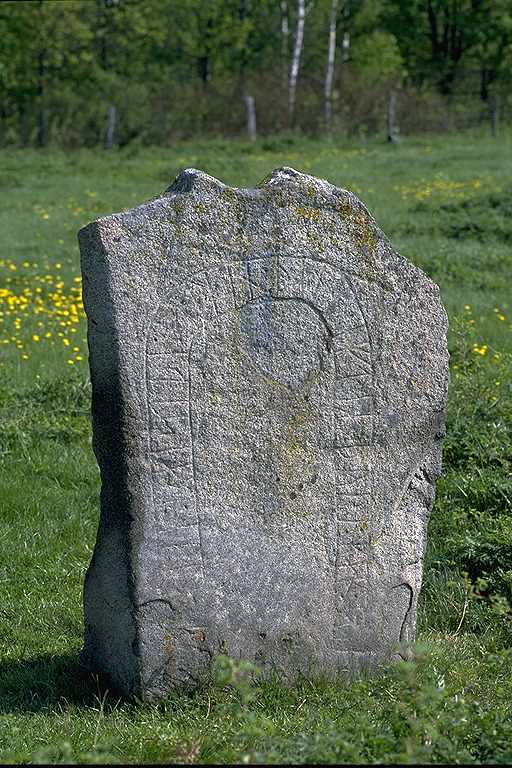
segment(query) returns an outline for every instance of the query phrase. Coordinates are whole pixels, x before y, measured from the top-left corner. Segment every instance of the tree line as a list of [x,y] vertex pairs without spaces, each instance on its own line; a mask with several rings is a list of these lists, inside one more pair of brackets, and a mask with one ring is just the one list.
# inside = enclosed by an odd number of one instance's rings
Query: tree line
[[507,114],[512,70],[512,5],[509,0],[4,0],[0,5],[0,144],[13,145],[112,146],[131,142],[162,143],[198,135],[266,135],[292,129],[314,134],[340,132],[370,133],[385,129],[391,142],[397,139],[399,123],[406,130],[446,128],[467,114],[490,114],[496,132],[499,112]]

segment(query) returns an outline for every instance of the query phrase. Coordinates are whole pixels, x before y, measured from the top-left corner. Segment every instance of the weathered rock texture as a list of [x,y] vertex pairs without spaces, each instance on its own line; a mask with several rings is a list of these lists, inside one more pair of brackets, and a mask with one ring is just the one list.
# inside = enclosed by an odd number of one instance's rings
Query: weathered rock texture
[[220,652],[255,661],[265,669],[279,669],[285,676],[331,674],[395,658],[398,644],[413,638],[427,522],[439,470],[447,381],[446,316],[435,284],[393,250],[362,203],[351,193],[288,168],[277,169],[257,189],[233,189],[197,170],[185,170],[162,197],[128,211],[101,219],[80,231],[84,293],[88,321],[93,400],[93,442],[102,477],[101,522],[85,588],[86,635],[83,661],[91,670],[106,673],[123,693],[158,697],[172,687],[208,680],[213,657]]

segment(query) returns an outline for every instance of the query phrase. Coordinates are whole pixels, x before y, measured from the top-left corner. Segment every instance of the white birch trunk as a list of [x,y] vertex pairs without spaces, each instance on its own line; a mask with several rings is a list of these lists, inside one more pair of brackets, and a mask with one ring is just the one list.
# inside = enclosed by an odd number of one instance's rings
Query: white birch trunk
[[343,36],[342,46],[343,48],[343,55],[342,59],[344,63],[348,62],[350,55],[350,36],[349,32],[345,32]]
[[498,133],[499,119],[499,98],[497,94],[493,94],[491,102],[491,133],[493,137],[497,137]]
[[336,28],[338,5],[338,0],[332,0],[331,7],[331,11],[329,29],[329,39],[327,63],[324,91],[325,99],[325,120],[326,130],[330,133],[332,121],[332,94],[336,45]]
[[297,0],[297,23],[292,60],[290,69],[289,82],[288,105],[289,124],[293,125],[295,111],[297,83],[300,64],[300,60],[303,44],[305,16],[305,4],[304,0]]
[[246,107],[247,117],[247,128],[249,140],[253,142],[256,141],[257,136],[256,119],[255,103],[254,98],[250,95],[245,95],[244,99]]
[[388,137],[388,141],[392,143],[396,143],[397,138],[396,117],[396,94],[394,90],[391,90],[388,101],[388,112],[387,116],[388,130],[387,129]]
[[112,104],[108,106],[107,124],[105,142],[105,149],[110,150],[113,148],[115,140],[115,131],[117,120],[117,110],[115,105]]
[[280,4],[281,16],[281,63],[283,87],[286,88],[288,77],[288,68],[289,64],[288,60],[289,36],[288,8],[288,4],[287,0],[281,0]]

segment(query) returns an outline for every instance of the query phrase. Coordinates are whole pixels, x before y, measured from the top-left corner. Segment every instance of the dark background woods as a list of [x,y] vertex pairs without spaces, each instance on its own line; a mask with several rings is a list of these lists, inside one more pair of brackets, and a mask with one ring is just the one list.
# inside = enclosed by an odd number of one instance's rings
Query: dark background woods
[[496,134],[500,123],[511,119],[512,6],[509,0],[207,0],[10,0],[0,3],[0,144],[19,146],[113,146],[131,143],[164,144],[196,136],[272,135],[292,129],[311,135],[331,133],[362,139],[377,132],[394,141],[401,134],[423,131],[452,131],[485,123]]

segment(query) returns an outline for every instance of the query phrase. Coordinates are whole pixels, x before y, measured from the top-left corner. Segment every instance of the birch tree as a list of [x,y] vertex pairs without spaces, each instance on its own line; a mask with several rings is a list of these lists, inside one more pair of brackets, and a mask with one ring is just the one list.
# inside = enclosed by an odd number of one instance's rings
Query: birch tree
[[238,13],[240,24],[241,39],[243,41],[240,47],[240,68],[239,75],[242,94],[246,109],[247,121],[247,130],[249,140],[254,142],[257,137],[256,120],[255,101],[253,96],[247,92],[246,72],[249,63],[248,58],[248,52],[250,47],[248,29],[246,26],[247,20],[247,11],[246,0],[239,0],[239,6]]
[[332,95],[334,72],[336,45],[336,35],[338,4],[338,0],[332,0],[329,27],[329,38],[327,64],[324,89],[324,109],[326,130],[330,132],[332,124]]
[[281,65],[283,86],[286,87],[288,76],[288,60],[289,38],[288,6],[287,0],[280,0],[281,24]]
[[303,45],[305,17],[305,0],[297,0],[297,20],[292,60],[290,68],[288,95],[288,114],[290,127],[294,122],[296,99],[296,93],[298,76],[300,65],[300,61]]

